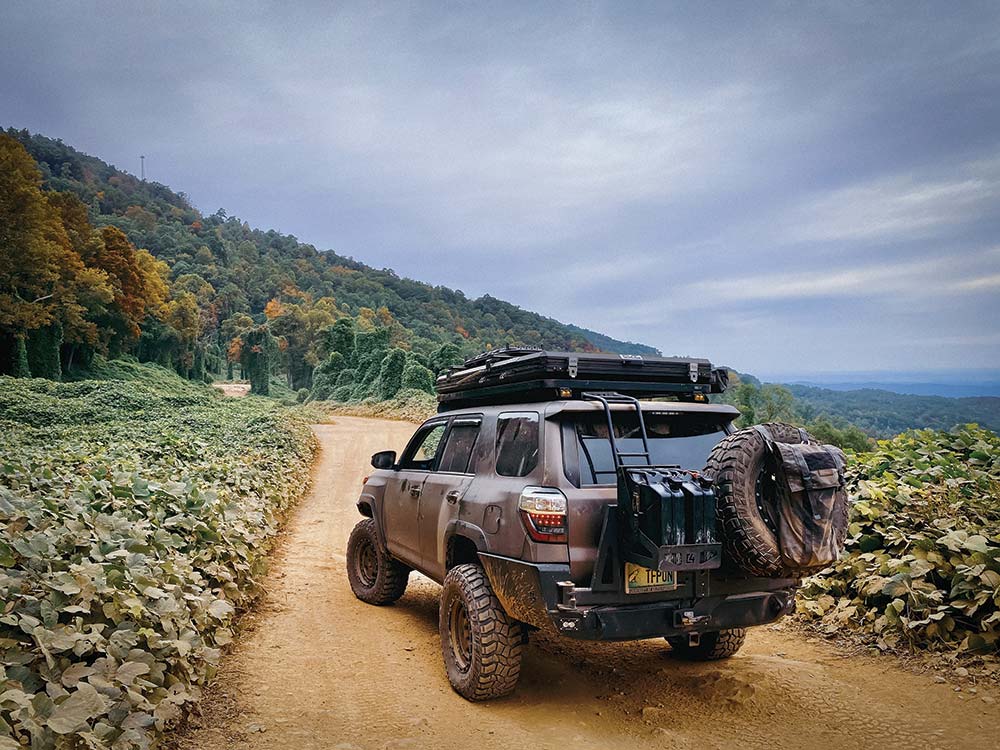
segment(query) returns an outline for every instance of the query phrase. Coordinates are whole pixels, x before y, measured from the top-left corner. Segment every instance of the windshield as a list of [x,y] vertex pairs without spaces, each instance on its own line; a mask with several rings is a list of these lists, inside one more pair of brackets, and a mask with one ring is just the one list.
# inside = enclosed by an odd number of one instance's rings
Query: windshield
[[[649,441],[650,459],[649,464],[657,466],[677,466],[685,469],[702,470],[713,447],[726,436],[724,429],[728,420],[717,415],[658,412],[644,412],[644,418]],[[564,466],[567,477],[577,486],[613,484],[617,481],[606,419],[604,413],[568,414],[563,424],[563,442]],[[615,412],[614,417],[615,438],[619,452],[636,453],[643,450],[637,416],[633,413]],[[644,457],[624,457],[624,463],[642,465],[647,463]]]

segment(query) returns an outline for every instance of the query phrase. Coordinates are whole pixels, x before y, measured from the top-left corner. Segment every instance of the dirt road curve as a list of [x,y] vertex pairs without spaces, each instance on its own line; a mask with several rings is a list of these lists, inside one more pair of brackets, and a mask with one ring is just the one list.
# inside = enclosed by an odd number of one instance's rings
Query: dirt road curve
[[354,503],[373,451],[401,447],[413,428],[405,424],[346,417],[316,428],[324,449],[315,472],[315,490],[292,519],[288,539],[271,575],[269,597],[254,627],[224,662],[216,687],[205,700],[199,725],[178,740],[184,750],[246,747],[273,750],[323,748],[596,748],[671,748],[699,750],[718,748],[1000,748],[1000,705],[984,694],[955,693],[952,687],[896,669],[889,659],[845,659],[824,643],[810,643],[796,633],[765,628],[753,631],[740,655],[722,664],[683,664],[670,659],[665,643],[653,640],[627,644],[584,644],[537,634],[526,651],[520,686],[512,698],[485,704],[469,704],[450,691],[443,669],[437,633],[437,585],[414,575],[407,593],[395,606],[376,608],[358,602],[349,591],[343,557],[349,531],[358,519]]

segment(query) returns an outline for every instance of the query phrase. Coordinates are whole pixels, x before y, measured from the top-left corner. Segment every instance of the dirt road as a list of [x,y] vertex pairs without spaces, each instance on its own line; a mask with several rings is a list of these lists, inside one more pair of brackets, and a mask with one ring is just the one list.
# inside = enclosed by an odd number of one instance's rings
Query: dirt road
[[976,695],[897,669],[890,658],[845,658],[825,643],[811,642],[793,631],[763,628],[753,631],[738,657],[718,664],[688,664],[672,661],[662,640],[623,644],[585,644],[538,634],[526,650],[521,682],[514,697],[486,704],[469,704],[450,691],[444,672],[437,633],[437,585],[415,574],[406,595],[395,606],[375,608],[355,600],[348,586],[343,557],[349,531],[358,519],[354,504],[372,452],[385,448],[401,448],[413,428],[407,424],[344,417],[315,429],[324,447],[314,475],[314,491],[292,519],[286,542],[269,579],[269,597],[251,630],[224,661],[217,684],[204,701],[199,725],[178,740],[185,750],[245,747],[273,750],[324,748],[575,748],[671,748],[701,750],[720,748],[1000,748],[1000,705],[981,691]]

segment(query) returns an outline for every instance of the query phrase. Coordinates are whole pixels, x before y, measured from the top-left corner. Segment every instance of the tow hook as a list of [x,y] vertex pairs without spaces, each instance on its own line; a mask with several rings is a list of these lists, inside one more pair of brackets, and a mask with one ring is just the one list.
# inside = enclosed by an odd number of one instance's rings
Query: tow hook
[[571,581],[561,581],[557,583],[559,594],[559,601],[557,605],[559,610],[576,610],[577,606],[575,595],[575,584]]
[[[683,610],[674,612],[674,625],[678,628],[690,628],[709,623],[710,615],[698,615],[692,610]],[[697,634],[690,634],[693,636]]]

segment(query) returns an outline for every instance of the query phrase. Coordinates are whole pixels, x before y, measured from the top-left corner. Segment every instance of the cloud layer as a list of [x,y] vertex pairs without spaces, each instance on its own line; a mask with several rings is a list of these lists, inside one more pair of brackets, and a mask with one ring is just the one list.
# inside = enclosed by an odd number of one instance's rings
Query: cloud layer
[[228,212],[415,278],[502,297],[545,314],[682,354],[699,354],[759,373],[1000,366],[996,322],[1000,317],[1000,254],[997,249],[1000,170],[1000,11],[995,4],[810,5],[563,4],[539,9],[506,4],[395,4],[280,8],[242,3],[157,5],[143,10],[121,3],[40,6],[24,1],[0,10],[0,123],[42,131],[133,171],[142,152],[151,176],[189,194],[202,210]]

